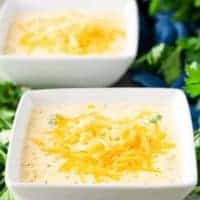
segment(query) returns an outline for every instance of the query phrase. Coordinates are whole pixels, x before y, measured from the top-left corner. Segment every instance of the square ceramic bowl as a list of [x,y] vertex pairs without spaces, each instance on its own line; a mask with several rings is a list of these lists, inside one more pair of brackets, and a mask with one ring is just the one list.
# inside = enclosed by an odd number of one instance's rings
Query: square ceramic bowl
[[[194,149],[193,134],[191,119],[187,101],[185,96],[181,91],[172,89],[138,89],[128,88],[120,89],[116,88],[108,89],[64,89],[29,91],[22,98],[17,111],[15,121],[14,120],[13,133],[9,148],[6,173],[6,182],[9,187],[19,199],[28,200],[56,200],[54,199],[64,200],[68,199],[73,200],[132,200],[133,198],[136,200],[180,200],[190,193],[197,182],[197,169]],[[106,185],[78,184],[76,185],[65,184],[55,185],[50,185],[31,183],[24,183],[20,181],[20,162],[23,155],[22,150],[26,134],[27,125],[33,107],[38,105],[55,104],[65,103],[66,104],[76,104],[99,103],[127,103],[133,105],[139,105],[166,106],[174,111],[170,115],[174,124],[180,145],[181,156],[180,157],[181,175],[182,179],[181,184],[177,184],[173,183],[164,185],[139,186],[114,184]]]
[[[55,0],[47,0],[43,1],[39,0],[6,0],[0,13],[0,76],[1,78],[10,80],[23,85],[29,86],[33,88],[68,87],[102,87],[111,85],[118,81],[127,70],[129,66],[136,56],[138,40],[138,18],[137,5],[135,0]],[[7,34],[12,23],[18,13],[36,11],[37,13],[48,12],[60,12],[68,10],[76,10],[78,9],[84,9],[93,11],[116,11],[124,14],[125,18],[125,25],[127,32],[127,43],[125,51],[117,55],[106,55],[66,56],[31,56],[5,55],[4,50],[7,39]]]

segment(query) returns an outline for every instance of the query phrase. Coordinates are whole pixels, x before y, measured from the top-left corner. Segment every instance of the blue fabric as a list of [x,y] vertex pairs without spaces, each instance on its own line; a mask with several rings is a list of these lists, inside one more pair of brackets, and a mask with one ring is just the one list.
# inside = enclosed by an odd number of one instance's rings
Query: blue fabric
[[156,21],[154,27],[154,39],[155,43],[159,43],[174,44],[177,37],[177,33],[175,28],[172,22],[167,18],[163,18]]
[[145,87],[166,87],[166,86],[163,80],[161,79],[157,76],[149,72],[143,71],[137,71],[139,72],[134,72],[132,75],[131,79],[133,82]]
[[177,39],[184,38],[188,37],[190,34],[188,28],[188,26],[183,22],[176,22],[175,21],[174,26],[176,30],[177,35]]
[[154,20],[162,20],[165,19],[163,20],[167,19],[170,20],[171,16],[172,18],[173,12],[174,11],[165,11],[161,12],[157,12],[154,18],[156,19]]
[[190,105],[191,116],[192,118],[193,126],[194,130],[198,129],[200,126],[199,122],[200,114],[200,109],[199,111],[195,105]]
[[194,24],[187,24],[183,22],[177,22],[172,19],[172,16],[173,12],[171,11],[167,12],[158,12],[155,17],[154,32],[154,39],[155,43],[159,43],[174,44],[177,39],[188,37],[190,35],[191,35],[195,28]]
[[175,82],[171,84],[171,88],[183,89],[184,85],[185,74],[186,73],[182,72],[179,78],[175,81],[173,81]]

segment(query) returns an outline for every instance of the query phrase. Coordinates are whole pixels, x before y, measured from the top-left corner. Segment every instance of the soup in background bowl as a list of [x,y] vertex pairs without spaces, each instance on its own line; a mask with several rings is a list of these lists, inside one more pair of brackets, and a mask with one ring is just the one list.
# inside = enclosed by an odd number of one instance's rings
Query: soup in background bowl
[[17,15],[15,21],[12,25],[8,34],[7,43],[5,50],[5,54],[10,55],[41,55],[82,55],[80,56],[89,55],[102,55],[119,54],[126,50],[127,46],[127,29],[124,15],[120,13],[112,11],[100,12],[102,11],[76,10],[68,10],[65,12],[63,11],[58,13],[54,12],[39,13],[21,13]]

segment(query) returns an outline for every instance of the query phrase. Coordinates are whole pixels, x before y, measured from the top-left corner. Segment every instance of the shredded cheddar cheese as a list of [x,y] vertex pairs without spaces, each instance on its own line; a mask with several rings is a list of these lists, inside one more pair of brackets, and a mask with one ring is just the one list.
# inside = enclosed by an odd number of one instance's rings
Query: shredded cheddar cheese
[[8,44],[6,51],[8,53],[25,53],[29,55],[40,53],[51,54],[77,55],[98,54],[103,54],[111,52],[116,52],[121,51],[124,45],[126,34],[125,28],[123,27],[122,23],[109,17],[101,16],[94,16],[87,13],[67,12],[63,15],[47,16],[35,16],[23,18],[18,19],[12,30],[8,39],[11,40]]
[[74,172],[80,176],[83,183],[85,181],[84,176],[87,175],[91,175],[97,183],[102,182],[103,179],[119,180],[125,173],[143,172],[160,173],[159,169],[155,167],[155,160],[158,156],[166,153],[176,145],[170,142],[161,126],[160,121],[155,121],[151,122],[151,119],[155,118],[155,114],[148,111],[140,112],[134,117],[120,117],[116,119],[106,115],[95,109],[95,106],[89,105],[87,111],[76,116],[69,116],[56,115],[52,127],[47,133],[48,143],[36,137],[32,138],[32,142],[44,152],[50,155],[56,156],[62,160],[59,170],[64,173]]

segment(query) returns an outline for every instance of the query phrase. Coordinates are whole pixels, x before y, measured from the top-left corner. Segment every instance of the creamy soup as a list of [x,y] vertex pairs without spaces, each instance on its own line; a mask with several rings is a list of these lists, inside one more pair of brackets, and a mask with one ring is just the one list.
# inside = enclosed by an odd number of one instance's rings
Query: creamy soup
[[125,48],[126,38],[126,28],[124,16],[123,17],[120,13],[110,12],[103,13],[99,12],[84,11],[68,11],[61,13],[24,13],[17,15],[15,21],[12,25],[9,32],[5,52],[6,54],[29,55],[67,55],[110,54],[122,52]]
[[54,105],[38,106],[33,109],[29,124],[27,130],[22,156],[21,171],[21,180],[25,182],[55,184],[63,183],[78,184],[83,183],[100,184],[108,184],[112,183],[140,185],[164,184],[177,183],[181,182],[181,172],[179,164],[179,147],[174,129],[169,125],[173,123],[168,114],[170,112],[169,108],[156,108],[139,106],[137,107],[124,104],[97,104],[99,105],[90,104],[88,105]]

